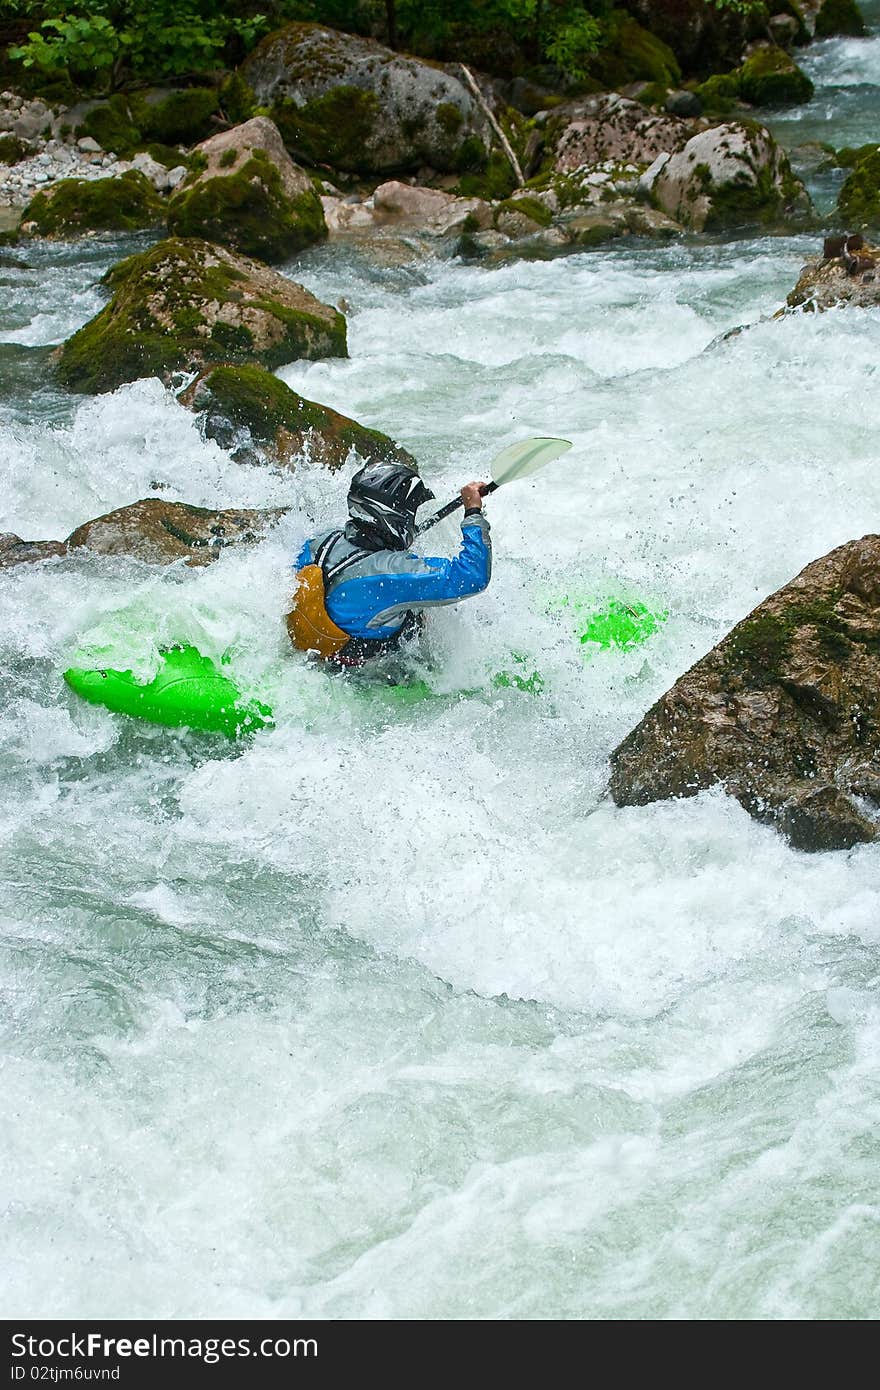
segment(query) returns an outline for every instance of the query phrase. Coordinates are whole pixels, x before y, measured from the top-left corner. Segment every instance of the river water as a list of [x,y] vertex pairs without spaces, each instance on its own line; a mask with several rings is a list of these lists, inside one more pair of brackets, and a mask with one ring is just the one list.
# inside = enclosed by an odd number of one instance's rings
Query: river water
[[[339,515],[343,481],[304,466],[294,479],[231,464],[155,381],[75,402],[51,386],[47,350],[99,308],[98,274],[138,241],[27,248],[33,272],[3,271],[2,528],[45,539],[152,491],[202,505],[287,503],[294,510],[267,540],[199,572],[98,557],[20,567],[2,574],[0,844],[3,942],[0,1148],[4,1211],[0,1304],[7,1316],[314,1316],[336,1318],[868,1318],[877,1315],[880,848],[800,855],[722,794],[619,811],[604,797],[608,753],[657,697],[762,597],[834,545],[875,529],[880,501],[880,313],[844,313],[773,320],[816,236],[623,247],[497,270],[428,261],[379,272],[357,254],[323,248],[289,269],[324,299],[348,301],[351,361],[292,365],[280,373],[295,388],[401,438],[442,499],[516,437],[564,433],[576,447],[544,474],[491,500],[497,570],[486,596],[435,615],[422,671],[437,697],[408,707],[305,668],[289,656],[283,626],[291,556],[307,531]],[[271,694],[279,726],[240,746],[136,723],[76,702],[59,675],[78,653],[152,670],[159,646],[176,640],[231,659],[246,688]],[[820,136],[838,145],[876,137],[880,39],[831,41],[808,54],[819,95],[787,121],[789,145]],[[641,598],[670,617],[645,647],[590,656],[577,643],[565,598]],[[542,694],[491,685],[514,653],[545,680]],[[452,551],[457,528],[445,522],[437,543]],[[716,345],[720,333],[746,322],[752,330]]]

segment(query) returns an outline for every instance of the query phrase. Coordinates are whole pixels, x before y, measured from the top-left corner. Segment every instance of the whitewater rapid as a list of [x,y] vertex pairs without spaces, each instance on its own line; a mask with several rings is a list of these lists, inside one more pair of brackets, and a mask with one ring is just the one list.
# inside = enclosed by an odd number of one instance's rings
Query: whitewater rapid
[[[619,811],[604,796],[608,753],[655,699],[759,600],[829,548],[879,526],[880,313],[772,318],[816,238],[627,246],[494,270],[421,259],[381,272],[358,254],[325,247],[287,268],[325,301],[347,301],[351,360],[291,365],[279,373],[294,388],[400,438],[442,500],[511,440],[563,433],[576,447],[544,474],[491,499],[496,574],[485,596],[435,615],[422,673],[439,697],[404,709],[305,668],[290,656],[283,624],[292,557],[306,533],[338,516],[346,480],[304,467],[293,477],[232,464],[155,381],[73,402],[49,384],[47,349],[98,309],[97,274],[139,241],[27,248],[36,274],[6,270],[0,343],[2,530],[58,538],[87,518],[151,493],[204,505],[290,505],[291,511],[268,538],[201,571],[96,557],[16,567],[0,576],[0,846],[3,946],[0,1153],[4,1214],[0,1304],[6,1315],[466,1318],[865,1318],[877,1315],[880,848],[803,856],[721,794]],[[149,670],[161,645],[184,640],[232,661],[247,690],[271,693],[279,726],[240,746],[134,723],[77,702],[59,678],[74,654],[99,651]],[[670,616],[644,648],[584,658],[559,598],[640,597]],[[544,677],[542,695],[490,685],[514,654]],[[450,553],[457,528],[431,533]]]

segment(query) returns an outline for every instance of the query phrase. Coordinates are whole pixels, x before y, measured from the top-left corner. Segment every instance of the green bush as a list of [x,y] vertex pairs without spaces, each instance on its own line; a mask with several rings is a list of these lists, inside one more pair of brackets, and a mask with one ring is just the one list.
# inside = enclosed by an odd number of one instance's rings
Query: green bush
[[63,73],[87,87],[109,89],[124,75],[171,77],[211,71],[222,65],[227,51],[237,45],[241,53],[248,50],[267,26],[266,16],[240,0],[222,3],[218,0],[34,0],[29,7],[41,23],[28,33],[26,41],[9,49],[9,58],[48,74]]

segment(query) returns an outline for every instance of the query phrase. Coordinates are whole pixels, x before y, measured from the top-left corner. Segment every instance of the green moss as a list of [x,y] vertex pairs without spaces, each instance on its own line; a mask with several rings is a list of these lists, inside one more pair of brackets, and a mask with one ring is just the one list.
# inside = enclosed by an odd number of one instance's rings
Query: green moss
[[453,103],[446,102],[438,105],[435,112],[435,117],[442,130],[450,137],[454,137],[460,129],[463,123],[463,115],[457,106]]
[[9,165],[14,165],[27,157],[32,151],[32,147],[25,141],[11,135],[2,135],[0,139],[0,162]]
[[814,84],[784,50],[777,47],[768,47],[757,50],[739,69],[740,93],[743,100],[758,106],[774,106],[797,105],[810,101],[814,93]]
[[[291,341],[300,345],[309,338],[312,332],[320,332],[329,342],[328,350],[320,353],[320,357],[348,357],[346,320],[340,312],[336,314],[333,325],[329,326],[324,320],[303,311],[294,309],[274,301],[254,301],[256,307],[272,313],[288,329],[288,339],[276,349],[269,349],[262,358],[265,365],[273,369],[291,360],[290,349]],[[315,355],[299,349],[293,356],[311,357]]]
[[225,79],[220,88],[219,94],[221,106],[228,119],[233,125],[242,123],[256,114],[256,98],[253,90],[239,72],[234,72]]
[[339,86],[300,107],[288,99],[275,104],[271,112],[288,149],[295,157],[313,165],[324,164],[350,172],[369,172],[371,162],[364,153],[372,137],[379,106],[376,94],[351,86]]
[[470,197],[480,197],[489,201],[506,199],[516,188],[516,178],[508,160],[500,151],[493,150],[486,161],[484,169],[480,172],[468,172],[463,175],[456,190],[460,195]]
[[233,148],[229,148],[222,153],[219,162],[219,168],[229,168],[235,164],[238,157],[237,151]]
[[212,130],[211,116],[217,112],[220,102],[218,91],[210,88],[194,87],[173,93],[163,100],[151,104],[142,99],[132,104],[143,138],[171,145],[178,144],[192,145],[206,137]]
[[[497,225],[498,216],[504,212],[521,213],[542,227],[549,226],[552,221],[552,215],[549,209],[537,199],[526,196],[503,200],[495,209],[495,220]],[[464,231],[469,230],[465,224]]]
[[844,147],[835,153],[833,163],[838,167],[853,169],[860,163],[880,149],[880,144],[866,144],[860,147]]
[[254,150],[244,164],[233,173],[205,179],[177,194],[169,204],[168,223],[171,234],[186,237],[203,237],[272,263],[286,259],[327,235],[321,202],[313,189],[307,189],[293,201],[286,197],[277,168],[262,150]]
[[641,104],[649,107],[662,106],[665,102],[669,89],[666,83],[651,82],[639,92],[637,99]]
[[106,391],[143,376],[160,376],[214,362],[256,362],[271,367],[297,359],[347,355],[345,318],[337,312],[330,321],[293,308],[268,296],[247,302],[276,318],[281,330],[276,341],[257,351],[253,334],[245,325],[224,323],[217,308],[242,301],[247,275],[232,264],[205,264],[213,254],[209,243],[171,238],[114,266],[103,279],[114,292],[113,301],[63,345],[58,360],[58,375],[64,384],[76,391]]
[[215,368],[203,381],[197,399],[201,405],[202,392],[210,396],[211,405],[234,425],[247,427],[256,443],[273,444],[281,431],[297,434],[313,430],[339,445],[340,458],[352,449],[361,456],[399,462],[402,452],[389,437],[378,431],[367,428],[328,408],[300,396],[265,369],[251,366]]
[[794,634],[803,629],[810,629],[824,659],[832,663],[841,663],[848,658],[852,647],[842,623],[835,610],[833,601],[829,599],[790,605],[782,614],[766,613],[747,619],[736,628],[731,637],[729,671],[742,677],[748,684],[761,686],[785,677],[784,668]]
[[111,151],[122,157],[130,155],[142,143],[142,132],[135,122],[127,99],[122,94],[116,94],[106,103],[92,110],[78,128],[79,136],[90,136],[106,151]]
[[656,83],[665,88],[678,86],[681,79],[681,71],[674,52],[667,44],[639,24],[628,14],[621,10],[613,10],[605,22],[606,42],[599,54],[589,62],[589,74],[606,88],[619,89],[622,85],[641,80]]
[[860,161],[844,183],[838,198],[838,211],[849,228],[880,225],[880,147],[866,158]]
[[825,0],[816,17],[815,36],[821,38],[839,35],[862,37],[867,32],[863,16],[855,0]]
[[713,75],[695,88],[706,112],[712,115],[727,115],[738,100],[761,106],[780,106],[805,103],[810,100],[814,91],[812,82],[783,49],[774,46],[759,49],[740,67],[731,72]]
[[482,141],[476,135],[470,135],[464,139],[452,158],[452,168],[454,172],[465,173],[476,173],[481,171],[485,168],[488,156],[487,151]]
[[130,231],[157,224],[164,216],[164,204],[144,175],[136,171],[129,171],[121,176],[94,180],[62,180],[49,192],[37,194],[25,210],[22,220],[34,222],[40,235],[47,236],[73,235],[95,230]]
[[714,115],[725,115],[729,113],[740,96],[740,81],[739,70],[730,73],[714,75],[696,87],[696,92],[702,103],[705,111]]

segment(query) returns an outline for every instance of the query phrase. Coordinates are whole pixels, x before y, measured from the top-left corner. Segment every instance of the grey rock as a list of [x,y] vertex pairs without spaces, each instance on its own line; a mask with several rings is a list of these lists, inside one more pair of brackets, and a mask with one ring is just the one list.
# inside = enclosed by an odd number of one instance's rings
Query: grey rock
[[767,130],[760,126],[729,122],[700,131],[669,158],[654,181],[652,195],[658,206],[679,222],[698,231],[802,217],[811,209],[809,197],[801,181],[792,174],[788,158]]
[[[472,136],[488,147],[490,127],[468,87],[441,68],[392,51],[370,39],[340,33],[316,24],[296,23],[266,37],[241,69],[261,105],[290,102],[295,109],[309,108],[309,151],[321,161],[352,172],[373,173],[418,169],[424,165],[440,171],[452,170],[464,140]],[[298,149],[295,122],[283,122],[282,108],[275,107],[287,145],[296,156]],[[321,100],[334,94],[351,112],[321,116]],[[346,123],[356,134],[354,139],[346,132]]]
[[841,546],[808,566],[794,579],[763,602],[662,697],[612,755],[611,793],[619,805],[638,805],[669,797],[688,797],[719,783],[757,819],[775,824],[798,849],[811,850],[846,848],[876,838],[880,829],[880,577],[880,535],[869,535]]
[[695,92],[682,89],[669,92],[665,102],[665,109],[667,113],[682,117],[698,117],[702,115],[703,109],[702,101]]

